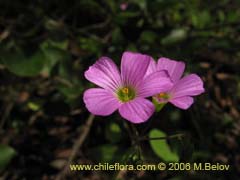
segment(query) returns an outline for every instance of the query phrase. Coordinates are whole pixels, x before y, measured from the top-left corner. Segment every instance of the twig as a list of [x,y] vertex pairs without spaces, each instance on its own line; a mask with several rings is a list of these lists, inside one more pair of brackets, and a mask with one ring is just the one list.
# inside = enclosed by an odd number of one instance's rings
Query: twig
[[69,167],[70,165],[74,160],[76,156],[79,151],[79,150],[84,142],[90,130],[93,120],[95,116],[91,114],[90,115],[87,120],[85,126],[83,128],[82,132],[77,140],[74,145],[72,149],[72,152],[64,168],[61,172],[56,178],[56,180],[66,179],[64,177],[68,174],[69,170]]
[[66,87],[72,88],[74,85],[69,81],[65,79],[58,76],[54,77],[54,79],[55,80],[60,83],[63,83],[61,84],[68,86]]
[[176,134],[172,135],[163,137],[158,137],[150,138],[146,136],[138,138],[137,141],[143,141],[148,140],[146,141],[155,140],[163,140],[168,139],[179,138],[179,139],[183,137],[184,136],[186,135],[184,134]]
[[224,23],[218,24],[203,28],[195,28],[192,30],[197,31],[203,31],[215,29],[221,29],[222,27],[231,26],[239,26],[239,22],[230,22],[232,23],[227,22],[229,23]]
[[[139,141],[136,141],[137,135],[138,137],[138,132],[136,128],[132,123],[125,121],[124,120],[124,125],[127,131],[128,131],[129,137],[130,137],[132,146],[135,146],[133,147],[137,148],[138,154],[140,154],[140,146]],[[125,176],[126,176],[128,171],[126,170],[120,170],[115,174],[115,178],[114,179],[118,180],[122,179],[126,179]]]
[[2,129],[10,113],[12,109],[14,104],[13,103],[9,103],[6,107],[5,111],[1,119],[0,126],[0,131]]
[[123,121],[124,123],[124,125],[126,129],[131,140],[132,146],[134,143],[134,136],[131,131],[130,125],[127,123],[129,122]]
[[93,29],[99,29],[103,28],[111,22],[111,18],[109,16],[106,20],[97,24],[93,24],[88,26],[82,27],[84,28],[79,28],[78,31],[89,31]]

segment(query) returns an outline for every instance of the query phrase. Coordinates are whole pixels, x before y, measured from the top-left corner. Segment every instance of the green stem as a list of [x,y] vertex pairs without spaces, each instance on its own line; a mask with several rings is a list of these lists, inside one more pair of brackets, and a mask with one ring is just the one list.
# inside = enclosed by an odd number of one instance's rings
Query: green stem
[[148,140],[146,141],[155,140],[161,140],[172,139],[176,138],[180,139],[186,135],[184,134],[174,134],[176,135],[172,135],[164,137],[158,137],[150,138],[146,136],[138,138],[138,141],[145,141]]

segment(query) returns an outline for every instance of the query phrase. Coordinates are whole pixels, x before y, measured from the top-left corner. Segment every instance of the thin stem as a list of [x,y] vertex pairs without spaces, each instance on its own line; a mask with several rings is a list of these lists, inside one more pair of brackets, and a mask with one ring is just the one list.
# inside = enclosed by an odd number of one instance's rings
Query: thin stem
[[1,119],[0,126],[0,131],[1,131],[9,115],[10,114],[14,104],[13,103],[9,103],[6,107],[5,112],[4,111],[3,115]]
[[131,123],[130,125],[136,137],[139,135],[137,128],[134,126],[135,125]]
[[93,121],[95,117],[94,115],[90,114],[84,126],[82,131],[77,140],[73,146],[72,151],[67,163],[66,164],[63,170],[56,178],[56,180],[66,179],[64,178],[67,174],[69,169],[69,165],[73,162],[76,157],[76,156],[79,151],[79,150],[84,142],[89,132],[92,125]]
[[176,138],[180,139],[186,135],[184,134],[174,134],[176,135],[172,135],[163,137],[158,137],[150,138],[146,136],[138,138],[137,142],[138,141],[144,141],[157,140],[161,140],[172,139]]
[[131,140],[131,143],[134,144],[134,138],[135,140],[134,135],[132,132],[129,124],[125,121],[124,120],[124,125],[128,133]]

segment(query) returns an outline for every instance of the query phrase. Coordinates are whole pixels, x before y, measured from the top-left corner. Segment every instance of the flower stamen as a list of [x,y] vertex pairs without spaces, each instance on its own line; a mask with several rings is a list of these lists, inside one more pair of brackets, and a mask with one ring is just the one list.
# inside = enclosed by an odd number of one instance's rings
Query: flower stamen
[[170,97],[171,96],[167,93],[162,92],[158,94],[153,97],[158,101],[156,102],[162,103],[167,101]]
[[133,88],[129,87],[122,87],[124,88],[120,88],[117,92],[118,99],[122,102],[127,102],[135,98],[136,94],[135,90]]
[[163,99],[168,99],[169,97],[170,96],[166,93],[162,93],[164,92],[160,93],[157,95],[158,98]]
[[121,90],[124,94],[128,94],[129,93],[129,89],[126,87]]

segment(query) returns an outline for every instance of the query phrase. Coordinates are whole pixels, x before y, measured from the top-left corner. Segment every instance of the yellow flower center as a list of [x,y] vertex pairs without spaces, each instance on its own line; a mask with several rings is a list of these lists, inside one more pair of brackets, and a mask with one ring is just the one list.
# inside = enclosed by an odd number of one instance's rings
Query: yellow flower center
[[121,89],[121,90],[124,94],[128,94],[129,93],[129,89],[125,87],[126,88]]
[[158,94],[157,93],[156,98],[159,100],[165,100],[169,99],[169,94],[167,93],[162,92]]
[[122,87],[124,88],[120,88],[117,92],[117,95],[120,101],[125,102],[127,102],[135,98],[136,94],[135,90],[133,88],[129,87]]

